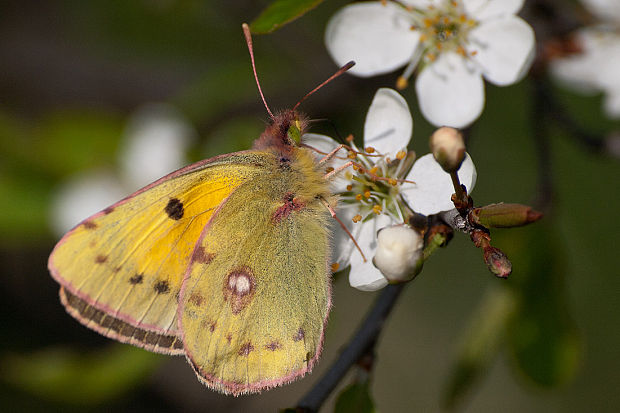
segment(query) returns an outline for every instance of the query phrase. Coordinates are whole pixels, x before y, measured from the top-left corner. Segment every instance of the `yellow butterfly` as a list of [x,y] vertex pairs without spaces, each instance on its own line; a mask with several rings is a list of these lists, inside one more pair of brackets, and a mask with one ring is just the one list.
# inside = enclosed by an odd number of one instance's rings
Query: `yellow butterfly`
[[[320,353],[331,300],[329,229],[330,211],[325,207],[336,202],[325,176],[325,165],[315,160],[313,152],[300,144],[307,124],[295,110],[301,101],[294,108],[272,116],[272,121],[250,150],[218,156],[183,168],[164,177],[80,223],[60,240],[50,256],[48,266],[53,277],[60,285],[60,298],[69,313],[84,325],[108,337],[159,353],[185,355],[201,381],[211,388],[229,394],[251,393],[290,382],[311,370]],[[244,25],[253,68],[254,62],[249,31]],[[349,69],[347,65],[328,80]]]

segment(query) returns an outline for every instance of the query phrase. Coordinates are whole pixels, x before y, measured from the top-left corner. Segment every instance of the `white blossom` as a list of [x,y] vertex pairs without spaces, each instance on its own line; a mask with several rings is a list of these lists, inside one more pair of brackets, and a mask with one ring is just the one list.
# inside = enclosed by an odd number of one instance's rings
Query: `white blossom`
[[341,65],[353,59],[357,63],[349,72],[358,76],[367,77],[391,72],[400,67],[407,66],[398,83],[398,87],[406,87],[407,79],[419,68],[415,86],[420,108],[424,116],[435,125],[461,128],[468,125],[481,115],[484,105],[484,78],[497,86],[510,85],[520,80],[528,71],[534,57],[535,45],[533,29],[515,14],[522,8],[523,0],[403,0],[385,2],[375,1],[355,3],[344,7],[331,18],[326,29],[325,40],[328,51],[337,64]]
[[[368,151],[355,157],[355,161],[364,170],[347,168],[334,185],[341,194],[336,214],[347,226],[366,258],[365,262],[349,236],[343,231],[337,231],[335,237],[336,255],[333,260],[341,268],[351,267],[349,278],[351,286],[366,291],[373,291],[384,287],[389,282],[371,261],[377,251],[377,232],[387,226],[404,223],[407,208],[427,216],[455,208],[450,198],[454,191],[450,177],[433,158],[432,154],[427,154],[413,163],[414,154],[405,150],[412,135],[413,123],[408,105],[402,96],[393,89],[381,88],[375,95],[367,114],[364,129],[364,143],[361,149],[351,142],[351,148],[358,152]],[[303,138],[304,144],[326,153],[336,148],[339,144],[328,136],[307,133]],[[470,158],[467,154],[458,172],[459,177],[470,193],[473,188],[476,178],[476,170]],[[343,148],[342,154],[333,166],[337,168],[350,160]]]
[[573,35],[573,41],[580,50],[580,52],[556,59],[551,62],[550,68],[555,77],[566,86],[572,89],[585,94],[604,93],[603,109],[607,116],[616,119],[620,118],[620,8],[617,0],[581,0],[585,7],[594,15],[598,17],[600,24],[586,27],[577,31]]

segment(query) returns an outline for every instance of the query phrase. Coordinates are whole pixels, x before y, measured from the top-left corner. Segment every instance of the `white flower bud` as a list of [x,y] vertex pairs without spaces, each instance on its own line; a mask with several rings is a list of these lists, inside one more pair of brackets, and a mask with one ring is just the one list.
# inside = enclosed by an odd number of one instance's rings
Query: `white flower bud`
[[422,236],[416,231],[409,227],[404,225],[386,227],[379,232],[377,238],[377,249],[373,261],[374,265],[379,269],[389,282],[399,282],[408,281],[414,278],[417,274],[422,264],[423,240]]
[[458,170],[465,156],[465,146],[463,138],[460,132],[454,128],[446,127],[441,127],[434,132],[430,139],[430,148],[436,161],[439,163],[446,172],[453,172]]

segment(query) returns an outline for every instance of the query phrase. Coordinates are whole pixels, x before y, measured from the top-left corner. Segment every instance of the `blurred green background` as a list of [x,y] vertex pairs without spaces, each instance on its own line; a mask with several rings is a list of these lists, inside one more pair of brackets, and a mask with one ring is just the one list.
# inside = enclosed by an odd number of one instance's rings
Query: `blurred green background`
[[[68,317],[58,300],[57,286],[46,270],[46,259],[58,238],[50,229],[50,205],[61,184],[75,174],[97,168],[117,168],[119,144],[130,115],[147,102],[168,102],[190,121],[200,137],[188,154],[191,160],[247,148],[263,129],[268,118],[256,91],[240,23],[255,18],[269,1],[239,0],[224,2],[190,0],[80,1],[28,1],[4,1],[0,7],[0,266],[2,274],[0,293],[0,408],[4,411],[267,411],[293,406],[334,360],[376,295],[351,289],[345,277],[337,277],[324,354],[314,373],[296,383],[255,396],[225,397],[200,385],[184,359],[154,355],[101,337]],[[620,279],[616,261],[620,171],[617,160],[589,151],[548,123],[551,152],[550,168],[554,182],[554,206],[542,221],[528,228],[492,231],[494,243],[512,257],[513,273],[507,282],[496,279],[485,269],[480,253],[463,234],[458,234],[447,249],[436,253],[401,298],[380,339],[371,390],[377,409],[384,412],[440,410],[448,394],[459,394],[457,409],[470,412],[617,411],[620,406],[620,327]],[[532,125],[532,83],[527,79],[507,89],[488,86],[486,110],[472,131],[469,149],[478,169],[478,183],[473,195],[478,206],[498,201],[530,203],[535,199],[539,170],[533,131],[543,125]],[[346,1],[328,1],[278,32],[254,38],[258,72],[271,108],[287,108],[336,70],[321,41],[327,20]],[[305,102],[301,108],[313,118],[329,118],[343,136],[352,133],[361,139],[365,113],[377,87],[393,86],[397,73],[367,80],[344,75]],[[554,89],[570,112],[590,131],[604,133],[620,126],[603,118],[599,97],[584,98]],[[410,103],[415,123],[412,147],[419,155],[427,152],[427,138],[433,130],[418,112],[412,86],[403,93]],[[319,123],[312,131],[335,134],[329,123]],[[332,396],[324,409],[331,412],[336,396]]]

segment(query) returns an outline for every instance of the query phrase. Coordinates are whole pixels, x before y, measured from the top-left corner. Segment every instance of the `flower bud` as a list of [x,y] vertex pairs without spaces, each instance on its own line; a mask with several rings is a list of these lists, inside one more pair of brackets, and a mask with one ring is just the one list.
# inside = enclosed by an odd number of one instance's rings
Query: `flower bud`
[[481,225],[487,228],[505,228],[522,226],[539,220],[543,215],[539,212],[526,205],[516,204],[508,204],[501,203],[497,204],[493,204],[482,207],[475,208],[470,211],[469,216],[470,222],[474,224]]
[[423,239],[421,235],[410,227],[403,225],[392,226],[387,227],[379,231],[377,238],[377,249],[373,261],[374,265],[379,269],[389,282],[401,282],[408,281],[414,278],[420,270],[423,262]]
[[448,173],[457,171],[465,157],[465,146],[463,138],[460,132],[454,128],[446,127],[441,127],[432,134],[430,140],[430,149],[436,161],[440,164],[444,171],[448,172]]
[[487,246],[483,248],[483,254],[484,260],[489,270],[496,276],[502,278],[507,278],[511,274],[512,270],[512,265],[510,261],[504,252],[497,248],[491,246]]

